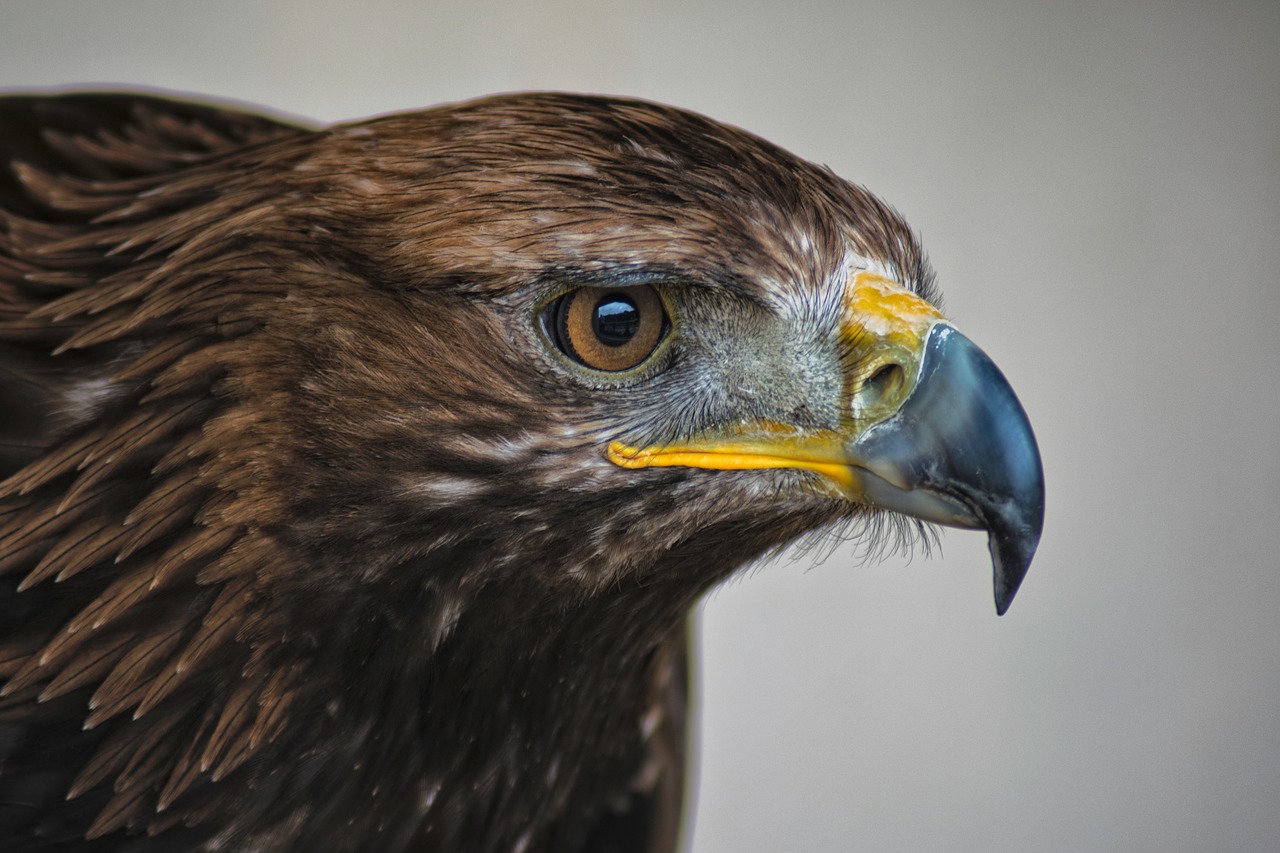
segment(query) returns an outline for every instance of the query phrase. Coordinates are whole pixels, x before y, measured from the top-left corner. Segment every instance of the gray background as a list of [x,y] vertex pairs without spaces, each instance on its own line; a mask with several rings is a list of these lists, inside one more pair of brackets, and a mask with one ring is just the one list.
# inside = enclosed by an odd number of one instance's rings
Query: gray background
[[1280,3],[1159,3],[729,2],[388,3],[260,2],[77,3],[0,2],[0,86],[130,83],[243,99],[316,119],[339,120],[505,90],[553,88],[637,95],[685,106],[748,128],[871,188],[899,208],[923,234],[957,324],[997,360],[1018,390],[1039,434],[1048,480],[1048,520],[1039,557],[1008,617],[994,617],[983,536],[950,532],[941,554],[864,563],[844,548],[814,569],[811,554],[778,560],[711,595],[704,617],[701,761],[696,851],[1179,851],[1280,849],[1280,486],[1276,443],[1280,240]]

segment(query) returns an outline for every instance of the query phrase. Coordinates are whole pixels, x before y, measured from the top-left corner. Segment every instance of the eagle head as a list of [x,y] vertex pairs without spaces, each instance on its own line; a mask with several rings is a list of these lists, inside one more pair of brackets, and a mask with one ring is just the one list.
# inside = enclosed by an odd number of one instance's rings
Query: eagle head
[[28,847],[87,851],[132,833],[133,850],[664,849],[679,825],[686,615],[702,594],[745,564],[807,533],[841,525],[913,535],[933,523],[988,532],[1000,614],[1020,585],[1041,533],[1044,488],[1035,439],[1019,402],[995,364],[944,317],[922,248],[901,217],[865,190],[750,134],[688,112],[634,100],[522,93],[315,130],[233,111],[129,94],[0,99],[0,360],[0,582],[0,677],[0,829]]

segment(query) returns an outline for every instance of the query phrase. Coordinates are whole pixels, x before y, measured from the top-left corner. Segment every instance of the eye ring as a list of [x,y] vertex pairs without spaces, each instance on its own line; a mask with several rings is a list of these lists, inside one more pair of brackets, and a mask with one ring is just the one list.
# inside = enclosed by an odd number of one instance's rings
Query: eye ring
[[670,325],[661,297],[651,285],[638,285],[611,289],[584,287],[567,292],[552,302],[544,313],[544,324],[553,342],[566,356],[585,367],[604,372],[623,372],[639,366],[653,353],[669,331]]

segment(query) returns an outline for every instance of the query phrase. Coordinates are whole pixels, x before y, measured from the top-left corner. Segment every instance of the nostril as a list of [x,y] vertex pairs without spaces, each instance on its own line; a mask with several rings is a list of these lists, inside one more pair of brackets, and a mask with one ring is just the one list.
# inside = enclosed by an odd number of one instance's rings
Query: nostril
[[861,396],[865,405],[874,405],[891,398],[902,385],[905,379],[905,372],[901,366],[893,363],[880,365],[863,384]]

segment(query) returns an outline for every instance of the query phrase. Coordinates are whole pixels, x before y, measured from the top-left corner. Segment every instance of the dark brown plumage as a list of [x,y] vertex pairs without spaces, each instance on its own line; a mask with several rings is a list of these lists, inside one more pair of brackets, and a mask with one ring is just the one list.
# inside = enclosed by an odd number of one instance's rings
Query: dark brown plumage
[[[232,111],[128,94],[0,99],[0,288],[0,729],[0,836],[5,850],[517,850],[671,850],[681,818],[687,613],[701,594],[746,562],[829,523],[884,517],[814,468],[636,463],[627,448],[666,448],[747,421],[804,437],[849,428],[868,389],[867,427],[881,398],[906,406],[885,383],[867,328],[849,335],[848,277],[867,269],[931,300],[930,277],[915,238],[899,217],[867,193],[744,132],[656,104],[561,95],[509,96],[316,131]],[[626,294],[658,294],[643,310],[657,342],[596,371],[590,359],[635,336]],[[571,308],[579,293],[624,295],[617,305]]]

